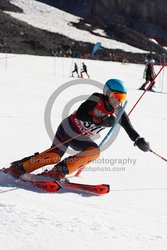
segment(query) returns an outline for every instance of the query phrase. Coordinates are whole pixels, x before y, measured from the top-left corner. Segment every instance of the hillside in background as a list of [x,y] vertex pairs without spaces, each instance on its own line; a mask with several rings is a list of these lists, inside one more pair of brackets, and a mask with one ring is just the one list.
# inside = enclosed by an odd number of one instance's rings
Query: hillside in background
[[[117,1],[96,1],[64,0],[60,1],[54,0],[39,0],[36,2],[44,3],[48,6],[52,6],[77,16],[81,17],[78,22],[70,22],[70,25],[84,31],[88,31],[90,34],[95,35],[95,30],[103,30],[105,35],[109,39],[113,39],[117,41],[125,43],[148,52],[155,53],[154,57],[158,62],[160,56],[167,51],[161,46],[167,46],[167,33],[165,32],[167,22],[165,21],[166,15],[167,3],[162,0],[159,1],[155,0],[150,3],[149,1],[143,0],[139,2],[130,0],[122,1],[121,0]],[[50,55],[61,50],[63,55],[66,53],[70,49],[74,52],[85,57],[91,53],[94,43],[79,41],[69,38],[68,36],[38,28],[28,24],[9,15],[6,11],[22,13],[22,9],[13,4],[8,0],[1,0],[0,5],[0,52],[6,52],[21,53],[41,55]],[[123,49],[108,49],[102,45],[102,49],[98,51],[98,59],[109,60],[111,54],[114,55],[115,60],[121,61],[125,58],[131,62],[143,62],[146,54],[128,52]],[[104,35],[99,33],[98,36],[103,38]],[[158,43],[154,42],[149,39],[155,39]]]
[[[105,183],[110,185],[111,189],[110,193],[102,197],[83,194],[79,192],[60,191],[56,194],[41,192],[32,188],[19,188],[17,184],[12,184],[7,180],[0,183],[0,203],[1,225],[0,229],[1,243],[1,250],[104,250],[166,250],[167,242],[167,170],[166,163],[149,152],[143,152],[136,147],[122,127],[117,138],[112,145],[102,152],[98,160],[89,164],[79,177],[70,177],[71,181],[88,184],[98,184]],[[83,99],[95,92],[101,92],[98,86],[89,84],[86,80],[79,82],[77,77],[73,86],[74,78],[69,77],[74,60],[70,58],[55,57],[55,64],[53,57],[47,57],[24,55],[13,55],[8,58],[5,69],[5,60],[0,60],[0,72],[1,76],[0,87],[1,96],[0,101],[1,110],[0,115],[1,127],[0,131],[1,145],[0,149],[1,161],[1,167],[9,167],[10,163],[30,155],[37,151],[41,152],[50,147],[51,141],[44,125],[44,114],[46,110],[46,105],[57,88],[62,91],[53,102],[52,112],[48,118],[55,132],[64,114],[71,113],[80,105]],[[151,148],[166,158],[167,126],[167,115],[166,111],[167,99],[164,93],[155,93],[148,91],[131,114],[130,118],[134,127],[140,135],[150,142]],[[128,97],[127,114],[143,92],[137,90],[141,84],[144,65],[136,64],[125,64],[114,62],[106,62],[95,60],[84,60],[89,69],[89,73],[94,82],[103,83],[112,76],[124,80],[128,89]],[[167,76],[166,68],[156,81],[156,91],[160,91],[158,84],[164,73],[164,80]],[[98,145],[108,131],[108,128],[100,133],[96,141]],[[72,80],[71,84],[62,89],[63,85]],[[156,72],[160,69],[159,65],[155,67]],[[46,167],[51,170],[53,165]],[[45,169],[38,169],[39,173]],[[165,93],[167,88],[164,83]],[[6,57],[1,53],[0,57]],[[66,154],[63,159],[70,155]],[[78,59],[78,64],[82,60]],[[4,177],[0,173],[0,178]]]
[[[148,51],[147,45],[148,41],[146,40],[149,38],[155,39],[159,44],[163,46],[167,46],[167,2],[164,0],[155,0],[151,1],[145,0],[137,1],[139,0],[87,0],[83,1],[79,0],[53,0],[37,0],[37,1],[45,3],[68,12],[82,17],[89,21],[93,25],[103,28],[111,37],[128,43],[140,48],[144,49],[144,45]],[[143,38],[145,35],[145,41],[140,41],[139,40],[137,44],[137,38]]]

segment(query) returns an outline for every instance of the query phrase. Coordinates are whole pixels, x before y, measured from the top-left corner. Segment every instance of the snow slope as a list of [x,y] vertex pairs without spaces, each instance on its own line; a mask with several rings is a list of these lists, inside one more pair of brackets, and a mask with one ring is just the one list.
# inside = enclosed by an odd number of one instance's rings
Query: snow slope
[[[136,148],[122,128],[116,140],[106,151],[102,152],[100,159],[95,163],[90,164],[78,179],[73,177],[74,182],[91,183],[109,183],[112,191],[107,195],[99,197],[69,192],[62,192],[55,194],[36,192],[30,189],[20,189],[16,186],[5,183],[0,183],[0,211],[1,221],[0,234],[1,250],[11,250],[15,249],[22,250],[53,250],[57,249],[84,250],[97,249],[112,250],[165,250],[167,243],[167,163],[150,153],[145,153]],[[69,77],[73,64],[73,60],[69,58],[39,57],[23,55],[6,55],[0,54],[0,72],[1,76],[0,87],[1,96],[0,100],[1,112],[0,110],[1,167],[8,167],[9,163],[38,151],[42,151],[49,147],[51,142],[44,125],[44,113],[46,105],[52,93],[66,82],[73,79]],[[165,93],[167,89],[164,81],[163,93],[146,93],[131,115],[131,121],[140,134],[150,141],[152,149],[166,157],[167,127],[167,116],[166,111],[167,101]],[[104,83],[108,78],[119,78],[125,81],[128,89],[128,103],[127,112],[131,109],[135,102],[140,96],[142,92],[136,89],[141,85],[144,65],[126,64],[124,65],[120,63],[84,60],[87,64],[91,79]],[[63,91],[55,102],[51,116],[52,126],[55,131],[61,120],[65,105],[71,100],[79,95],[88,95],[99,89],[90,85],[86,88],[81,83]],[[162,79],[166,80],[166,69],[157,80],[156,90],[161,90]],[[79,105],[79,101],[70,109],[72,110]],[[160,67],[155,67],[157,72]],[[78,64],[82,63],[78,59]]]
[[[134,47],[125,43],[120,42],[110,39],[96,35],[94,35],[89,32],[84,30],[80,30],[72,26],[71,22],[78,23],[81,18],[68,13],[58,9],[45,4],[39,2],[35,0],[10,0],[11,3],[19,7],[23,10],[23,13],[16,13],[5,11],[10,15],[35,27],[46,30],[52,32],[61,34],[66,36],[74,40],[79,41],[88,42],[94,44],[101,41],[102,46],[106,48],[115,49],[121,49],[128,52],[139,53],[145,53],[149,52]],[[105,36],[105,32],[102,30],[95,30],[95,32],[99,33],[103,36]]]

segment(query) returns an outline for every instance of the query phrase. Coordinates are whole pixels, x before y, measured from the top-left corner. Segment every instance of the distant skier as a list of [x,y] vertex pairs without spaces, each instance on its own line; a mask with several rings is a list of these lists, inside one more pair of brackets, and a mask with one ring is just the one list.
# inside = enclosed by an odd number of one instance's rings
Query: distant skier
[[[52,146],[46,152],[27,157],[21,160],[13,162],[9,170],[12,176],[18,177],[22,174],[26,173],[30,173],[37,169],[50,164],[56,164],[51,170],[41,173],[42,176],[46,176],[57,179],[64,178],[67,174],[71,174],[82,166],[84,166],[99,157],[100,153],[100,149],[96,143],[91,138],[93,135],[98,134],[101,130],[112,126],[123,104],[127,97],[127,91],[122,81],[117,79],[109,79],[104,86],[103,93],[94,93],[84,102],[80,106],[73,114],[63,120],[59,126],[55,135]],[[142,137],[138,133],[133,127],[125,111],[120,122],[119,122],[135,145],[136,146],[143,151],[149,151],[150,149],[149,143]],[[62,157],[65,153],[68,147],[70,147],[80,152],[75,155],[66,158],[62,160]],[[126,151],[126,144],[125,149]]]
[[81,76],[82,79],[83,77],[83,73],[85,73],[89,79],[90,77],[87,71],[87,66],[83,63],[82,63]]
[[152,80],[154,79],[156,74],[155,75],[154,65],[155,61],[154,59],[150,59],[152,60],[148,61],[146,65],[144,70],[143,77],[144,79],[145,77],[146,81],[139,89],[140,90],[145,90],[145,88],[148,83],[153,81],[152,86],[147,90],[152,91],[154,92],[153,87],[155,85],[155,81]]
[[74,73],[76,73],[79,79],[78,67],[76,61],[74,64],[74,70],[72,72],[72,78],[74,75]]

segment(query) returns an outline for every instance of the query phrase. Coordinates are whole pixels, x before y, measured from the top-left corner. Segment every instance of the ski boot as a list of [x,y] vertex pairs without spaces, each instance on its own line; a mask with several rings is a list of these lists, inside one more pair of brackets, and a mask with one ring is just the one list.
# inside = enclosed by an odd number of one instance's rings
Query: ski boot
[[138,89],[140,90],[144,90],[146,89],[142,86]]
[[26,171],[23,167],[22,164],[26,161],[35,156],[39,154],[40,153],[36,153],[33,155],[29,156],[17,161],[12,162],[10,167],[7,169],[7,173],[8,173],[13,176],[13,177],[18,178],[22,175],[26,173]]
[[66,176],[69,172],[66,166],[61,162],[56,165],[50,170],[46,170],[43,172],[37,175],[47,177],[57,180],[63,179],[65,178],[65,174]]
[[148,91],[155,92],[151,87],[149,90],[148,88]]

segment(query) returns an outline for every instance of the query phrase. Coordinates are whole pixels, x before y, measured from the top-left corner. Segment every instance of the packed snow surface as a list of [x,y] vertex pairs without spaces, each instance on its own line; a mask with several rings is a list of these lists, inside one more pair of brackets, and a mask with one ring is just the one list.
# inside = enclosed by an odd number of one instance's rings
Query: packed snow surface
[[[136,148],[123,129],[122,127],[118,136],[111,146],[102,152],[98,161],[89,165],[79,178],[73,177],[71,181],[83,183],[96,184],[106,183],[110,185],[111,190],[109,194],[102,196],[87,195],[77,192],[62,191],[55,194],[40,192],[31,188],[20,188],[15,185],[0,181],[0,213],[1,219],[0,234],[1,250],[38,250],[53,250],[57,249],[84,250],[98,249],[109,250],[165,250],[167,243],[167,163],[151,153],[145,153]],[[56,89],[60,87],[65,83],[75,79],[70,77],[73,68],[74,60],[69,58],[40,57],[24,55],[8,55],[0,54],[0,72],[1,76],[0,87],[1,96],[0,100],[1,112],[0,110],[1,167],[8,167],[11,162],[32,154],[37,151],[41,152],[52,145],[44,124],[44,112],[49,99]],[[147,92],[130,115],[131,122],[140,135],[146,138],[154,151],[166,157],[167,127],[166,69],[166,67],[157,79],[155,89],[157,93]],[[138,90],[143,81],[142,76],[145,65],[126,64],[111,62],[84,60],[92,80],[103,83],[110,78],[119,78],[125,82],[128,90],[128,102],[127,111],[128,113],[143,92]],[[66,106],[70,101],[79,96],[89,96],[92,92],[102,91],[95,86],[86,85],[79,83],[63,90],[53,104],[51,115],[52,128],[55,132]],[[79,106],[81,100],[77,99],[76,103],[72,103],[70,113]],[[107,131],[106,130],[98,140],[102,140]],[[155,66],[156,73],[161,67]],[[82,60],[76,62],[81,66]]]

